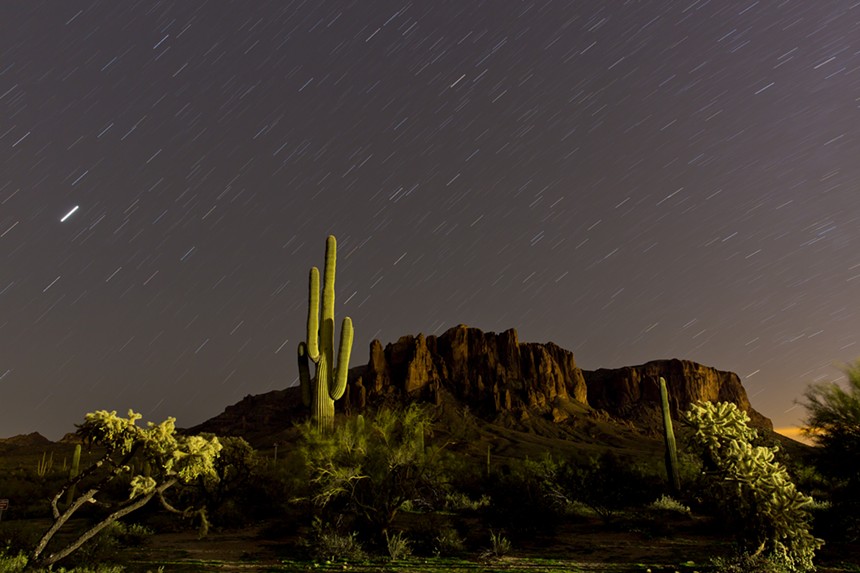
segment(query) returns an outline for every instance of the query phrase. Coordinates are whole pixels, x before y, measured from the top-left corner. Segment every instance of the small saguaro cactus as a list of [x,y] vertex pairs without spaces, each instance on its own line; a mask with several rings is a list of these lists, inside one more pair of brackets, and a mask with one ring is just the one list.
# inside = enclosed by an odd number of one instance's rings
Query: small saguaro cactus
[[[81,444],[76,444],[69,473],[69,481],[71,481],[78,476],[81,453]],[[75,486],[73,483],[69,488],[66,499],[66,504],[67,506],[71,505],[75,498]]]
[[[320,281],[318,267],[312,267],[310,271],[309,284],[309,303],[307,323],[307,341],[298,343],[298,359],[299,373],[303,403],[311,408],[311,417],[318,429],[325,431],[332,428],[334,421],[334,401],[342,397],[346,388],[350,356],[354,334],[352,322],[349,317],[344,318],[341,326],[339,347],[336,366],[334,354],[334,319],[336,248],[336,238],[330,235],[327,239],[323,282],[322,307],[320,318]],[[309,360],[316,364],[316,375],[314,379],[310,379]]]
[[680,480],[676,445],[668,399],[668,393],[665,379],[660,376],[659,381],[660,385],[661,405],[663,420],[665,447],[665,461],[667,474],[669,481],[671,490],[674,495],[680,494]]

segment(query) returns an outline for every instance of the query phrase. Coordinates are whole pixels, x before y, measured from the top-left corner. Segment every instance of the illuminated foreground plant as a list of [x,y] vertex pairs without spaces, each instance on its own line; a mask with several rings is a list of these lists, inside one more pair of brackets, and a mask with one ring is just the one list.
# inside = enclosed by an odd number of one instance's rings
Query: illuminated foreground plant
[[810,531],[810,516],[807,509],[813,499],[798,491],[783,466],[774,460],[775,449],[750,444],[757,436],[757,432],[748,426],[749,417],[733,403],[720,403],[700,402],[692,405],[685,415],[686,420],[695,430],[693,441],[702,455],[705,470],[715,478],[713,492],[725,498],[718,500],[739,528],[739,539],[744,549],[750,552],[752,557],[764,555],[783,566],[789,572],[814,571],[813,560],[815,550],[823,545],[823,541],[814,537]]
[[[342,397],[346,389],[349,363],[354,334],[352,322],[348,316],[343,319],[340,334],[340,341],[336,366],[334,354],[334,316],[336,260],[336,240],[334,236],[328,236],[326,244],[326,250],[321,315],[320,319],[320,281],[318,268],[312,266],[309,277],[309,302],[307,324],[307,341],[300,342],[297,350],[300,382],[303,404],[311,407],[311,417],[319,431],[332,431],[335,411],[334,402]],[[316,378],[310,379],[309,361],[314,362],[316,366]]]
[[[72,553],[110,524],[145,505],[155,496],[168,511],[188,515],[198,513],[205,528],[206,521],[203,509],[181,511],[173,507],[164,497],[166,491],[177,484],[188,484],[199,479],[217,479],[214,462],[222,447],[216,437],[182,436],[176,434],[173,417],[159,424],[148,423],[146,428],[135,425],[142,415],[129,411],[127,419],[116,415],[116,411],[102,411],[87,414],[77,433],[88,443],[104,448],[106,452],[99,460],[70,479],[50,501],[54,521],[29,555],[29,568],[34,569],[48,567]],[[110,513],[60,550],[44,555],[47,545],[75,512],[89,503],[109,504],[94,498],[109,484],[123,478],[129,479],[129,498],[109,507]],[[77,486],[83,491],[61,512],[57,504],[64,494]],[[136,473],[133,462],[136,456],[145,461],[150,471],[146,473]]]

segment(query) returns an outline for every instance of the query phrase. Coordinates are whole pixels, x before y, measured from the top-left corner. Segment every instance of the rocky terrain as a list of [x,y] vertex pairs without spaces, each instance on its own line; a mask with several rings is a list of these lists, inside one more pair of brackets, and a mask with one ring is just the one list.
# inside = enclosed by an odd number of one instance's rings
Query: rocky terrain
[[[405,336],[383,347],[378,339],[371,342],[369,364],[350,368],[348,392],[338,404],[338,411],[359,412],[372,405],[416,400],[440,404],[453,399],[486,421],[517,420],[540,417],[559,423],[584,412],[591,417],[634,426],[647,433],[660,431],[658,378],[666,378],[674,417],[696,400],[731,401],[748,413],[755,427],[772,431],[772,421],[753,409],[737,375],[684,360],[658,360],[630,367],[584,371],[577,366],[573,353],[552,343],[520,343],[515,329],[494,333],[459,325],[438,336]],[[304,414],[297,387],[245,398],[191,431],[243,435],[253,442],[266,436],[275,436]]]

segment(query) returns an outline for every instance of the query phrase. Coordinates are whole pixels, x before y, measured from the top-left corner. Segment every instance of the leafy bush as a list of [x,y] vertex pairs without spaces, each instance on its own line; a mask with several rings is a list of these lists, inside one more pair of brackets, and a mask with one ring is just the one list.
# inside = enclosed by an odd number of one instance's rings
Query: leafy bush
[[828,511],[828,532],[843,541],[856,542],[860,537],[860,474],[857,470],[860,465],[860,361],[844,368],[847,379],[847,388],[831,382],[810,385],[805,392],[803,405],[807,408],[806,431],[819,445],[817,464],[820,470],[829,480],[833,508]]
[[15,555],[11,555],[4,552],[0,551],[0,573],[19,573],[23,570],[27,563],[27,557],[22,553]]
[[695,430],[692,441],[701,453],[705,470],[713,479],[709,492],[716,497],[733,529],[738,532],[738,540],[743,550],[756,560],[761,557],[778,564],[789,572],[801,572],[814,570],[812,560],[815,552],[824,542],[811,534],[808,507],[813,499],[797,491],[784,467],[774,461],[774,448],[751,445],[758,433],[748,426],[749,417],[733,403],[719,403],[701,402],[692,405],[685,415],[685,419]]
[[439,505],[433,498],[441,492],[438,486],[443,480],[439,449],[425,446],[424,438],[429,429],[431,416],[417,405],[413,404],[402,410],[381,410],[367,420],[360,416],[346,420],[331,432],[320,431],[308,423],[301,427],[302,437],[299,450],[310,487],[308,496],[317,511],[354,515],[377,540],[382,540],[397,514],[408,501],[417,506]]

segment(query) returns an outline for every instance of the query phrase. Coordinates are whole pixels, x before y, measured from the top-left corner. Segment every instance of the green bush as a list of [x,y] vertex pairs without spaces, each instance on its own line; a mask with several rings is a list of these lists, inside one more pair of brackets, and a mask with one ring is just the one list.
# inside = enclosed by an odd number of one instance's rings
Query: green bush
[[751,555],[749,552],[730,557],[719,557],[711,559],[711,564],[718,573],[785,573],[792,570],[786,568],[777,557],[770,555]]
[[13,555],[9,552],[0,551],[0,573],[19,573],[23,570],[27,563],[27,557],[22,553],[20,553]]
[[664,512],[676,513],[686,515],[690,515],[690,508],[684,505],[680,502],[669,496],[664,495],[648,505],[648,509]]
[[431,507],[441,505],[443,474],[440,449],[425,445],[425,436],[430,430],[430,415],[417,404],[398,410],[381,410],[366,420],[361,416],[345,420],[331,432],[319,430],[311,424],[301,426],[301,440],[298,449],[307,483],[307,497],[312,503],[315,514],[322,514],[324,520],[337,515],[352,516],[378,542],[382,541],[398,513],[408,501],[414,507]]
[[346,534],[339,531],[338,524],[326,523],[319,519],[314,519],[311,538],[307,545],[310,556],[321,561],[359,561],[366,558],[366,553],[357,538],[357,533],[353,532]]

